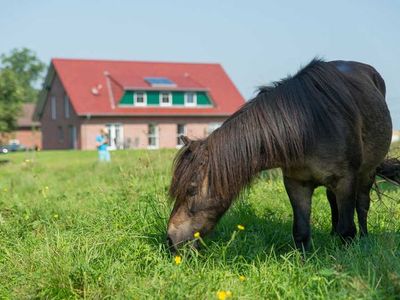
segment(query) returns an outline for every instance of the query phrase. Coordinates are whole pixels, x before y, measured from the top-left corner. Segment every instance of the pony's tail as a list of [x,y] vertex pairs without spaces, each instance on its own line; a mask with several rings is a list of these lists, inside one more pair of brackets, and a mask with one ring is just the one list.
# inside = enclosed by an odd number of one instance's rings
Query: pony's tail
[[387,181],[397,185],[400,185],[400,160],[397,158],[387,158],[377,167],[376,171],[376,175],[386,180]]

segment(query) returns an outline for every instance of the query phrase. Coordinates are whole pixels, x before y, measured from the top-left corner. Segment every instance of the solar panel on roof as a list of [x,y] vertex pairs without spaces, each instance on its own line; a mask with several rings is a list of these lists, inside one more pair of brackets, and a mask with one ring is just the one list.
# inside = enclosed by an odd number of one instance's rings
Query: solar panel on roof
[[152,86],[175,86],[176,84],[172,81],[169,79],[165,77],[146,77],[145,80],[148,83]]

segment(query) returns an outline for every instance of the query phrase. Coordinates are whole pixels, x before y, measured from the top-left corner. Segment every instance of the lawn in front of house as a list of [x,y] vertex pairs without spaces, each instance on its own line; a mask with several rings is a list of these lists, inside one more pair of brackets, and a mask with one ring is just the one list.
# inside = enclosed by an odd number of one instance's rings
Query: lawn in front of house
[[[256,179],[252,187],[243,194],[223,218],[212,235],[203,239],[207,246],[197,253],[190,250],[183,251],[178,260],[168,252],[165,243],[166,224],[171,208],[167,193],[171,175],[171,166],[175,151],[169,150],[151,151],[114,151],[111,164],[98,164],[96,151],[61,151],[14,153],[0,157],[10,161],[0,165],[0,298],[22,299],[27,298],[44,298],[63,299],[67,298],[174,299],[216,299],[223,297],[241,299],[394,299],[400,294],[400,190],[384,183],[384,191],[390,198],[379,200],[374,192],[369,221],[370,236],[345,247],[330,234],[330,212],[324,188],[317,189],[314,195],[312,216],[313,250],[304,257],[294,249],[291,236],[292,212],[280,175],[274,176],[264,173]],[[239,224],[244,230],[237,229]]]

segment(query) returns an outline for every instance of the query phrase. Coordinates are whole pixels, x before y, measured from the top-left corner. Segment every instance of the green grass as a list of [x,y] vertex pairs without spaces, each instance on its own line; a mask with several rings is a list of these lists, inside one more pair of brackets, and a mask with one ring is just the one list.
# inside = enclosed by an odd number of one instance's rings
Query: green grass
[[[140,299],[216,299],[216,293],[221,290],[231,290],[234,299],[400,299],[400,190],[386,185],[385,192],[394,199],[383,198],[380,202],[374,193],[369,220],[370,236],[346,246],[330,235],[330,212],[324,189],[318,189],[314,195],[312,216],[313,250],[304,257],[293,249],[291,235],[292,213],[281,179],[264,175],[257,179],[252,187],[233,206],[223,218],[212,235],[204,240],[207,246],[198,253],[188,250],[183,252],[182,264],[176,265],[164,242],[167,221],[171,207],[167,195],[172,160],[175,151],[122,151],[112,153],[112,164],[97,164],[96,152],[58,152],[20,153],[0,157],[11,161],[0,166],[0,299],[46,298],[51,299],[79,298]],[[238,224],[243,224],[246,228],[232,236]],[[238,280],[240,275],[246,276],[245,281]]]

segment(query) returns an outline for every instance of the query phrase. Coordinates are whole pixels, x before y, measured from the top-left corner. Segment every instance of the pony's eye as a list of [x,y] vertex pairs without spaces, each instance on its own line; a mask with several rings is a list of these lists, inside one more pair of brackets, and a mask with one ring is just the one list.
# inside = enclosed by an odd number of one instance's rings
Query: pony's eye
[[195,187],[190,187],[188,190],[188,195],[192,197],[196,195],[197,193],[197,188]]
[[192,182],[189,186],[188,189],[188,195],[192,197],[196,195],[197,193],[197,186],[196,184]]

